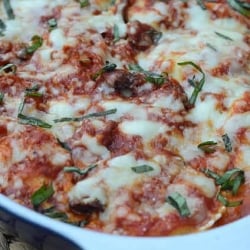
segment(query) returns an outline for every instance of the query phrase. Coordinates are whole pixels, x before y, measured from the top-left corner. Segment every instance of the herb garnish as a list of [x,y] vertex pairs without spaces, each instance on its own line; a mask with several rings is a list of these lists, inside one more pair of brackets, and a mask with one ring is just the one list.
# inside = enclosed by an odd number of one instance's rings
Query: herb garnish
[[139,72],[145,75],[145,80],[151,83],[158,85],[162,85],[166,80],[166,76],[162,74],[158,74],[153,72],[147,71],[146,71],[137,64],[129,64],[128,67],[128,69],[135,72]]
[[205,173],[203,174],[208,175],[206,176],[210,177],[216,180],[220,178],[220,174],[219,176],[218,174],[214,172],[209,169],[206,168],[206,169],[201,170]]
[[32,44],[28,47],[25,48],[27,49],[25,49],[28,54],[33,54],[38,48],[42,46],[43,42],[43,38],[37,35],[34,35],[31,39]]
[[206,10],[206,7],[203,1],[204,0],[197,0],[197,4],[204,10]]
[[4,97],[4,93],[0,92],[0,105],[4,104],[3,103]]
[[217,50],[214,46],[209,43],[205,43],[207,44],[205,45],[214,51],[218,51]]
[[1,67],[0,68],[0,74],[4,73],[7,74],[11,73],[14,74],[16,73],[17,67],[15,64],[10,63],[5,65]]
[[25,97],[21,102],[18,108],[18,114],[21,114],[24,108],[25,102]]
[[116,113],[117,111],[117,109],[111,109],[109,110],[108,110],[100,112],[91,113],[80,117],[64,117],[59,119],[55,119],[54,121],[55,123],[62,122],[77,122],[81,121],[85,119],[96,117],[100,117]]
[[114,38],[113,42],[115,43],[120,40],[119,28],[117,24],[114,24],[113,33],[114,34]]
[[33,193],[31,197],[31,201],[34,207],[37,207],[45,201],[49,199],[49,198],[53,196],[54,192],[54,190],[52,184],[48,185],[43,184],[38,190]]
[[157,45],[162,36],[162,32],[158,31],[154,29],[151,29],[145,32],[145,33],[149,35],[155,45]]
[[15,17],[12,7],[11,8],[10,0],[3,0],[4,7],[7,15],[9,19],[14,19]]
[[81,169],[77,167],[74,166],[64,167],[64,172],[72,173],[76,173],[80,175],[84,175],[83,176],[88,174],[91,170],[97,167],[97,164],[93,164],[95,165],[90,165],[86,168],[85,169]]
[[221,190],[227,190],[231,191],[233,195],[236,195],[239,189],[240,185],[244,183],[245,180],[244,173],[243,171],[237,168],[232,168],[234,169],[229,170],[223,174],[220,178],[216,179],[216,184],[221,186]]
[[182,217],[186,217],[190,215],[190,211],[187,204],[186,200],[180,193],[176,192],[168,196],[166,200],[169,204],[176,208],[179,213]]
[[247,17],[250,17],[250,3],[238,1],[236,0],[227,0],[228,4],[235,10],[241,14]]
[[235,207],[240,205],[244,202],[242,200],[238,201],[229,201],[220,193],[218,193],[217,198],[217,200],[221,202],[224,206],[229,207]]
[[30,88],[26,88],[25,91],[25,96],[32,97],[42,97],[43,95],[42,93],[38,92],[38,91],[40,87],[39,85],[34,85],[34,86]]
[[68,215],[64,212],[58,210],[53,206],[48,208],[47,208],[40,211],[42,214],[48,217],[64,222],[69,224],[74,225],[81,227],[86,226],[84,225],[88,224],[88,221],[84,220],[73,222],[69,220]]
[[66,222],[68,221],[68,217],[66,213],[59,211],[53,206],[46,209],[43,209],[41,212],[42,214],[54,219],[60,220],[61,221]]
[[244,171],[241,170],[237,168],[234,168],[227,171],[221,176],[214,172],[208,169],[203,170],[204,173],[209,177],[213,178],[215,181],[216,185],[220,185],[220,190],[217,196],[217,198],[223,205],[228,206],[235,206],[239,205],[243,202],[242,201],[230,202],[220,193],[225,190],[230,191],[235,196],[238,192],[239,188],[245,181]]
[[229,152],[233,151],[232,150],[232,144],[230,139],[228,135],[227,134],[223,134],[225,135],[222,135],[222,139],[224,143],[226,151]]
[[65,149],[70,152],[72,151],[68,144],[66,142],[62,142],[58,137],[57,140],[61,147]]
[[49,27],[49,31],[51,31],[56,28],[57,28],[57,20],[54,18],[52,18],[48,20],[47,23]]
[[215,31],[215,34],[220,37],[227,40],[233,41],[233,39],[221,33]]
[[35,85],[34,87],[28,88],[25,89],[25,96],[19,106],[18,111],[18,115],[19,123],[23,124],[28,125],[38,126],[44,128],[50,128],[53,126],[43,121],[42,120],[35,117],[27,116],[23,114],[22,113],[24,108],[25,102],[25,98],[26,96],[33,97],[38,97],[42,96],[42,94],[36,91],[39,89],[39,85]]
[[195,80],[195,77],[191,78],[193,79],[188,79],[188,81],[194,88],[193,92],[189,100],[190,105],[194,105],[198,96],[199,93],[202,89],[205,82],[205,75],[202,69],[197,65],[191,61],[187,61],[178,63],[177,64],[181,66],[190,65],[192,66],[199,71],[202,75],[202,77],[199,81]]
[[4,22],[0,19],[0,36],[4,36],[3,32],[6,30],[6,26]]
[[31,45],[28,46],[28,45],[23,48],[19,51],[19,53],[18,57],[21,59],[26,60],[30,58],[36,50],[42,46],[43,42],[43,38],[37,35],[34,35],[31,39]]
[[227,171],[221,176],[208,169],[203,170],[204,173],[208,176],[214,179],[215,179],[215,183],[221,187],[221,190],[226,190],[231,191],[233,195],[236,195],[241,184],[243,184],[245,180],[244,173],[245,172],[237,168],[234,168]]
[[197,147],[206,153],[212,153],[216,151],[216,148],[217,142],[211,141],[205,141],[207,142],[200,143]]
[[105,66],[99,70],[93,75],[92,76],[92,80],[95,80],[99,77],[106,72],[109,72],[115,70],[115,69],[117,66],[116,64],[112,63],[110,63],[107,61]]
[[35,117],[32,117],[24,115],[21,113],[18,114],[19,121],[21,124],[37,126],[44,128],[50,128],[53,126]]
[[75,0],[75,1],[80,3],[80,7],[82,8],[86,7],[90,4],[89,1],[90,0]]
[[136,173],[143,173],[147,172],[155,170],[154,169],[153,167],[146,164],[142,164],[144,165],[135,166],[130,168]]

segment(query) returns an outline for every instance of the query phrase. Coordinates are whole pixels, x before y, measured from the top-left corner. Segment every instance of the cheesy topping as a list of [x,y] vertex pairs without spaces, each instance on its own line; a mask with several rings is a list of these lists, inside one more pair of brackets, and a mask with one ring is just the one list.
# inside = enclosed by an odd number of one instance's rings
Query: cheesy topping
[[[250,149],[249,77],[250,67],[249,18],[239,13],[225,1],[204,2],[205,9],[196,1],[152,1],[148,0],[126,1],[91,0],[81,7],[81,1],[69,0],[37,0],[32,2],[25,0],[10,0],[15,18],[11,18],[4,5],[0,4],[0,192],[27,207],[34,208],[32,198],[37,191],[50,187],[53,192],[35,209],[44,215],[51,208],[66,214],[67,222],[78,223],[82,220],[87,221],[86,228],[115,234],[141,236],[160,236],[201,231],[217,225],[225,224],[249,213],[250,167],[248,160]],[[221,182],[230,171],[235,171],[227,185]],[[241,185],[232,184],[236,174]],[[226,206],[234,206],[230,211]]]

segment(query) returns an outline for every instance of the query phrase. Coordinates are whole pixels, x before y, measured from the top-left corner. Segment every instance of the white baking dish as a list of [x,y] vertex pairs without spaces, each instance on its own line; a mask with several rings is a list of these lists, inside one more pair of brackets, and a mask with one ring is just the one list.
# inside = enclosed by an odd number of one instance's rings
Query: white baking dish
[[129,237],[100,233],[70,225],[49,218],[35,212],[20,205],[1,195],[0,196],[0,230],[5,231],[6,233],[15,235],[33,245],[39,249],[48,250],[56,250],[60,249],[67,250],[169,250],[201,250],[227,249],[248,250],[250,246],[250,215],[233,223],[214,229],[204,232],[182,236],[162,237]]

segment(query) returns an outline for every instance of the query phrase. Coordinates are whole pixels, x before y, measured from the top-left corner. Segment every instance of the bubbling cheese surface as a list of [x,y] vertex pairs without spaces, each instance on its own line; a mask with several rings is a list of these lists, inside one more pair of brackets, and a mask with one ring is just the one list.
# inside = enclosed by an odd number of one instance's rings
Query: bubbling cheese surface
[[[162,236],[200,231],[235,220],[250,213],[250,200],[248,194],[250,190],[250,166],[248,160],[250,149],[250,90],[250,55],[249,18],[232,9],[226,1],[198,3],[201,1],[152,1],[148,0],[124,1],[92,0],[88,1],[60,0],[53,1],[45,0],[10,0],[14,18],[0,2],[0,192],[16,201],[50,217],[49,211],[64,213],[64,221],[78,224],[82,220],[86,221],[86,228],[115,234],[139,236]],[[245,175],[235,196],[230,190],[223,190],[213,176],[222,176],[234,168]],[[32,198],[37,191],[51,185],[54,192],[36,207]],[[243,203],[231,208],[226,208],[231,201]],[[223,196],[228,203],[219,202],[218,195]],[[225,134],[228,141],[225,147]],[[203,147],[208,143],[210,148]]]

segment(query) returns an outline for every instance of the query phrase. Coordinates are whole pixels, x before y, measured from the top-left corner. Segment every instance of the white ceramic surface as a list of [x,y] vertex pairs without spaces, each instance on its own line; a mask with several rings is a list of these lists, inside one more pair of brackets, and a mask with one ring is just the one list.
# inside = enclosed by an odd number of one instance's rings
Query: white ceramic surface
[[[17,217],[26,219],[30,223],[38,224],[43,227],[52,230],[62,236],[69,239],[74,242],[79,246],[79,249],[88,250],[169,250],[167,249],[176,250],[200,250],[225,249],[229,250],[233,249],[238,250],[250,250],[250,216],[244,218],[228,225],[224,226],[204,232],[182,236],[166,237],[128,237],[105,234],[83,229],[60,222],[46,217],[17,204],[0,194],[0,201],[1,207],[16,215]],[[25,232],[31,234],[33,232]]]

